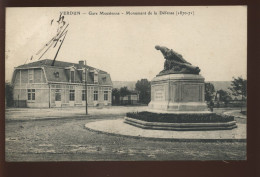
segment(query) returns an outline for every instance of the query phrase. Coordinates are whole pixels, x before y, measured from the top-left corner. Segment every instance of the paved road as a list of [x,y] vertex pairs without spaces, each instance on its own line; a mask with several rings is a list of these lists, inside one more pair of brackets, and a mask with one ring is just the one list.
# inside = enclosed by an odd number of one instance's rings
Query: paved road
[[[76,118],[82,117],[86,117],[86,112],[84,107],[68,107],[66,108],[50,108],[52,109],[46,108],[7,108],[5,112],[5,117],[6,121],[23,120],[48,119],[58,118],[65,119],[63,118],[78,117]],[[88,110],[89,116],[104,115],[102,116],[113,115],[121,115],[122,117],[128,112],[133,112],[140,111],[144,110],[148,108],[147,106],[113,106],[109,107],[103,107],[105,108],[100,107],[96,108],[97,107],[89,107]]]
[[115,160],[119,161],[130,160],[242,160],[246,159],[246,142],[236,142],[232,143],[228,142],[214,143],[192,142],[176,142],[158,141],[120,137],[92,132],[84,128],[85,123],[92,121],[107,119],[118,119],[120,116],[107,117],[101,114],[100,116],[90,117],[82,119],[65,119],[26,121],[21,122],[15,121],[10,121],[6,122],[6,160],[9,161],[92,161]]

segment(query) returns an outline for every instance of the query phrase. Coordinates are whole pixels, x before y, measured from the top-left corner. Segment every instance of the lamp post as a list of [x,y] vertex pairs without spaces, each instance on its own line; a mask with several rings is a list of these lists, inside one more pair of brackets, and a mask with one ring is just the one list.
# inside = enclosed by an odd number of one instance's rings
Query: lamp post
[[86,104],[85,102],[86,108],[86,116],[88,113],[88,108],[87,95],[87,70],[86,59],[85,62],[85,100]]

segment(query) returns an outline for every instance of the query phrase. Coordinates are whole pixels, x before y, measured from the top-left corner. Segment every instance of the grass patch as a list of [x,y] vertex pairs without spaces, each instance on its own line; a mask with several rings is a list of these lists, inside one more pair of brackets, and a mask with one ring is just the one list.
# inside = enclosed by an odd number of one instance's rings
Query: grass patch
[[244,115],[247,115],[247,111],[241,111],[240,113]]

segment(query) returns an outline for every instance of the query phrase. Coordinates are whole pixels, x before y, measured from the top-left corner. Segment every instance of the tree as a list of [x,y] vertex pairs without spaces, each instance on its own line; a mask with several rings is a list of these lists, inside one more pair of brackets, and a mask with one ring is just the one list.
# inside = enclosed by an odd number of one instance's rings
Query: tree
[[[237,78],[233,77],[233,81],[231,81],[231,87],[229,87],[229,88],[234,96],[241,96],[242,102],[245,101],[246,101],[247,97],[247,80],[242,78],[243,77],[239,77]],[[242,111],[243,103],[242,105],[241,103],[241,113]]]
[[246,100],[247,98],[247,80],[242,78],[243,77],[239,77],[237,78],[233,77],[233,81],[231,83],[231,87],[229,87],[229,91],[230,89],[232,93],[232,95],[237,96],[241,96],[242,98],[242,100]]
[[119,93],[121,94],[119,95],[123,97],[130,94],[130,92],[127,87],[121,87]]
[[207,102],[208,103],[214,102],[212,101],[215,94],[213,93],[215,93],[215,89],[213,84],[211,83],[205,83],[205,99]]
[[151,98],[151,83],[146,79],[140,79],[142,80],[138,80],[135,86],[136,91],[140,92],[139,93],[139,100],[141,103],[148,104],[150,102]]
[[113,105],[121,103],[120,102],[120,92],[117,88],[113,88],[112,91],[112,96],[113,100],[112,98],[112,103]]
[[226,106],[231,99],[232,101],[232,99],[229,93],[228,92],[221,89],[222,90],[218,90],[216,93],[219,95],[218,99],[219,97],[219,101],[221,101],[225,103]]
[[5,92],[6,106],[9,107],[13,106],[13,86],[9,83],[5,83]]

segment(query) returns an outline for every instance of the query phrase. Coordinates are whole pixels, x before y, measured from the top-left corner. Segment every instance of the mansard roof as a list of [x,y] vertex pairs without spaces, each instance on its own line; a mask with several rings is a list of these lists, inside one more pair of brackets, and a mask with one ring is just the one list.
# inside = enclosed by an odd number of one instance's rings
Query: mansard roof
[[[70,74],[68,68],[72,67],[75,68],[75,79],[74,83],[82,83],[82,76],[83,68],[87,67],[88,71],[87,78],[87,83],[90,84],[94,84],[94,71],[97,71],[98,77],[98,84],[103,85],[112,85],[112,82],[109,74],[106,72],[90,66],[86,65],[81,65],[77,63],[73,63],[60,61],[55,61],[55,62],[54,66],[51,66],[53,60],[47,59],[44,60],[42,60],[22,65],[21,65],[15,68],[18,69],[22,69],[39,68],[43,68],[45,72],[48,82],[69,82],[70,76],[69,77]],[[59,73],[59,77],[55,77],[55,76],[56,71],[57,72]]]
[[[79,63],[75,63],[59,61],[56,60],[54,64],[54,66],[51,66],[53,61],[54,60],[48,59],[43,59],[45,60],[41,60],[34,62],[18,66],[17,68],[23,68],[38,67],[43,66],[57,67],[66,68],[64,67],[69,67],[73,66],[78,69],[82,69],[82,65],[78,64]],[[97,69],[95,68],[87,65],[83,65],[85,68],[85,66],[89,69]],[[107,73],[107,72],[100,70],[98,71],[102,73]]]

